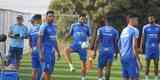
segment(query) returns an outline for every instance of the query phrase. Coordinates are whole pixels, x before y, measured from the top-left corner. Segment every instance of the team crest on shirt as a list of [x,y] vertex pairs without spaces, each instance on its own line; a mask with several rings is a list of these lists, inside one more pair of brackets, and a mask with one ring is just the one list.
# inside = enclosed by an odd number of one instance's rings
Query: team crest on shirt
[[128,30],[127,32],[126,30],[122,32],[121,38],[128,37],[129,37]]

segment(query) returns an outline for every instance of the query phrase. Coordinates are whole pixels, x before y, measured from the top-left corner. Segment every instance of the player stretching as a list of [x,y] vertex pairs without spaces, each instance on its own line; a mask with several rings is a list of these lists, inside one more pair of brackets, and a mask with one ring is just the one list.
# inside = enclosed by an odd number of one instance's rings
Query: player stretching
[[88,42],[87,42],[89,38],[90,34],[90,30],[88,26],[88,25],[85,24],[86,16],[85,14],[82,14],[78,17],[80,18],[79,22],[75,23],[71,25],[70,33],[67,35],[66,34],[65,40],[66,42],[66,39],[70,36],[74,37],[73,38],[73,41],[70,47],[66,49],[65,54],[66,59],[69,65],[71,71],[74,71],[74,67],[73,67],[70,53],[75,52],[77,52],[79,54],[81,62],[81,80],[85,80],[86,74],[86,69],[87,71],[86,66],[87,68],[86,64],[87,56],[87,52]]

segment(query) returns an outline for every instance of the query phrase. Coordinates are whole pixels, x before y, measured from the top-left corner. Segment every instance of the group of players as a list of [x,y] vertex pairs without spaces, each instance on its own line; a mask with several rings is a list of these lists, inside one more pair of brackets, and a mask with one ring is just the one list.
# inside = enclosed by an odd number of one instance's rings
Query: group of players
[[[73,23],[68,34],[64,36],[63,44],[66,44],[67,38],[72,37],[73,39],[72,44],[67,48],[65,48],[64,54],[65,60],[69,65],[70,71],[76,71],[72,63],[71,54],[73,52],[77,52],[80,58],[81,68],[81,80],[86,80],[87,72],[87,60],[93,60],[98,55],[97,72],[97,80],[109,80],[110,78],[111,68],[116,51],[119,47],[120,56],[120,60],[122,65],[122,72],[123,80],[140,80],[140,71],[142,64],[140,60],[139,53],[143,51],[145,55],[146,65],[145,76],[145,80],[149,80],[149,70],[150,62],[153,58],[155,66],[154,65],[155,73],[155,80],[159,80],[158,75],[159,50],[160,42],[160,25],[156,24],[156,20],[154,16],[148,16],[148,24],[143,27],[143,30],[141,42],[141,46],[139,49],[138,46],[139,31],[136,27],[138,26],[138,16],[128,16],[128,25],[122,31],[120,37],[118,31],[112,26],[106,18],[103,18],[103,21],[100,27],[97,31],[97,34],[93,49],[89,48],[89,41],[91,38],[91,27],[86,24],[86,14],[79,14],[79,20],[77,23]],[[9,51],[10,53],[8,62],[9,66],[16,66],[17,70],[19,69],[20,62],[22,58],[23,54],[24,43],[24,39],[29,39],[29,45],[31,49],[32,63],[32,80],[51,80],[51,74],[54,70],[55,61],[60,59],[61,55],[57,41],[57,26],[55,22],[55,17],[53,11],[48,11],[46,14],[46,22],[42,23],[41,15],[34,15],[31,20],[32,26],[29,30],[23,23],[24,20],[22,15],[18,15],[16,19],[17,19],[17,24],[10,26],[9,37],[11,38],[10,43],[10,47]],[[91,50],[92,52],[90,57],[88,57],[88,50]],[[98,49],[98,53],[97,52]]]

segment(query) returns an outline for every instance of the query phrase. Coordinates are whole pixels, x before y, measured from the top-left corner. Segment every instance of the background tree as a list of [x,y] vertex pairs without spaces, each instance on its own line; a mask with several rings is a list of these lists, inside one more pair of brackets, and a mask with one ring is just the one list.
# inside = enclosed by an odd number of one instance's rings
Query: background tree
[[[76,15],[79,13],[87,13],[89,17],[91,26],[93,27],[93,36],[95,36],[97,27],[98,27],[100,18],[105,15],[106,16],[108,16],[114,26],[120,31],[122,30],[122,29],[126,24],[126,16],[129,14],[134,14],[140,17],[140,25],[139,29],[141,30],[142,27],[141,26],[145,24],[147,22],[147,18],[145,18],[149,15],[155,15],[159,20],[160,8],[160,1],[158,0],[53,0],[50,4],[49,9],[54,10],[57,14],[58,15],[66,14],[71,15]],[[67,21],[68,19],[64,20],[66,21],[63,20],[63,22]],[[66,27],[69,25],[67,24],[65,25],[67,25]],[[64,27],[66,26],[62,26],[60,27]]]

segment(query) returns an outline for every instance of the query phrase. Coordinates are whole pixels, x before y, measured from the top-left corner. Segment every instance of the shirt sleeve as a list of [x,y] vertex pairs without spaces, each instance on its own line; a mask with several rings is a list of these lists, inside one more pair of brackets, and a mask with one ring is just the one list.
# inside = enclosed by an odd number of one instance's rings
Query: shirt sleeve
[[45,27],[46,27],[43,23],[40,27],[39,31],[39,35],[42,36],[44,35]]
[[100,36],[100,29],[98,29],[97,32],[97,36]]
[[13,26],[12,24],[9,28],[9,33],[13,33]]
[[116,37],[117,41],[119,38],[119,33],[115,28]]
[[138,39],[136,38],[139,38],[139,31],[136,27],[134,30],[135,30],[134,37],[134,38]]
[[72,24],[70,28],[69,34],[72,35],[73,35],[73,30],[74,24]]

